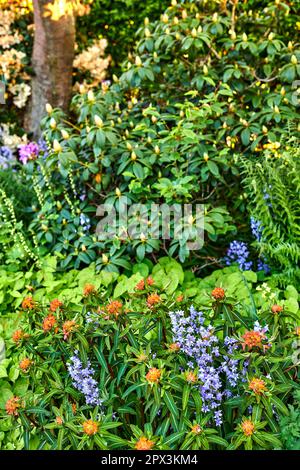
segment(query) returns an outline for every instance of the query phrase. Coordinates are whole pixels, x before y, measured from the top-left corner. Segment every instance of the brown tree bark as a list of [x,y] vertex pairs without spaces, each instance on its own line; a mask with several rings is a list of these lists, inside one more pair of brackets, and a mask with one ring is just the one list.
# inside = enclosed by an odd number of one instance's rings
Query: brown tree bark
[[60,14],[56,15],[44,16],[47,11],[46,5],[58,3],[57,0],[33,0],[34,10],[34,21],[35,29],[32,62],[34,74],[32,81],[32,91],[31,102],[25,122],[25,126],[27,131],[33,134],[35,138],[39,137],[41,132],[40,126],[40,122],[45,113],[45,107],[46,103],[50,103],[54,107],[60,107],[66,111],[71,97],[72,83],[72,68],[74,56],[75,38],[75,16],[72,8],[64,9],[64,4],[66,5],[73,0],[60,0]]

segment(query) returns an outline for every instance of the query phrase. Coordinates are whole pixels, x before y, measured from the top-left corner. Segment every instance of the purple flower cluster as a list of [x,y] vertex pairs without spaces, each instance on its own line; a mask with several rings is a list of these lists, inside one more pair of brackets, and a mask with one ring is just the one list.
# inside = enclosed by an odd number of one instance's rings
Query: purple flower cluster
[[272,271],[271,270],[267,263],[265,263],[263,259],[258,259],[257,266],[257,270],[259,271],[263,271],[266,273],[264,274],[268,274]]
[[230,244],[224,259],[227,266],[237,263],[240,269],[245,271],[251,269],[253,264],[248,258],[250,254],[248,246],[245,242],[234,240]]
[[95,370],[91,366],[90,361],[87,361],[87,366],[84,368],[82,363],[78,355],[78,351],[76,350],[70,360],[71,361],[68,365],[68,371],[73,381],[73,386],[78,390],[85,395],[86,404],[91,405],[100,405],[103,403],[99,398],[99,393],[98,384],[93,377]]
[[38,144],[34,142],[30,142],[30,143],[19,146],[19,158],[23,165],[28,164],[26,163],[30,160],[34,160],[38,157],[40,150],[40,148]]
[[0,168],[6,169],[9,167],[13,160],[14,159],[12,150],[8,147],[4,146],[1,146],[0,149]]
[[262,238],[262,234],[263,228],[260,221],[258,221],[253,217],[251,215],[250,220],[250,225],[252,233],[252,234],[257,241],[260,242]]
[[197,312],[192,305],[187,316],[184,311],[169,312],[170,315],[174,342],[178,343],[182,352],[186,354],[190,359],[187,363],[188,367],[198,368],[198,378],[201,383],[199,390],[202,401],[202,411],[206,413],[214,410],[214,416],[215,422],[218,426],[222,424],[222,413],[220,407],[223,400],[232,396],[232,392],[229,388],[225,389],[222,382],[226,382],[231,387],[235,387],[240,377],[238,369],[239,361],[230,357],[238,346],[238,342],[233,338],[226,337],[222,345],[226,352],[221,357],[220,348],[220,341],[214,333],[214,329],[212,325],[204,326],[204,318],[202,312]]

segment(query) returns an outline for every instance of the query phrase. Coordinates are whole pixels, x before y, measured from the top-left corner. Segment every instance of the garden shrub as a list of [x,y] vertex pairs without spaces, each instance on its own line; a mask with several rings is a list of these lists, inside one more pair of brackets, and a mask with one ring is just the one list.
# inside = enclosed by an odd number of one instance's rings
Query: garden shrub
[[[60,110],[49,109],[44,124],[49,156],[44,160],[31,161],[23,167],[37,192],[37,203],[32,211],[32,223],[28,229],[36,236],[42,253],[61,251],[61,268],[73,268],[96,261],[99,269],[127,269],[132,255],[139,261],[163,252],[199,266],[212,259],[218,260],[224,256],[225,247],[237,232],[245,237],[250,235],[250,222],[246,214],[247,195],[240,184],[240,156],[249,158],[260,154],[266,147],[277,151],[284,125],[289,119],[297,120],[294,83],[299,73],[299,52],[295,43],[286,39],[282,32],[286,9],[281,3],[275,16],[272,8],[253,15],[238,3],[234,25],[229,7],[223,11],[213,2],[203,10],[201,2],[180,4],[173,3],[159,21],[140,27],[141,38],[126,71],[107,89],[77,95],[73,101],[73,112],[77,116],[76,123],[69,123]],[[130,205],[136,201],[150,207],[152,203],[182,204],[194,201],[205,205],[204,229],[205,233],[204,249],[191,255],[187,241],[172,239],[175,230],[171,225],[171,242],[162,243],[144,232],[139,240],[124,239],[122,232],[112,240],[100,241],[93,233],[99,220],[95,215],[97,205],[111,202],[117,209],[125,200]]]
[[[116,282],[113,274],[103,272],[92,276],[91,267],[78,273],[81,279],[80,294],[69,276],[69,291],[74,290],[74,299],[61,289],[63,280],[57,281],[50,276],[46,288],[31,290],[22,298],[18,313],[3,317],[7,359],[1,361],[0,370],[2,375],[0,408],[6,413],[0,421],[2,448],[59,449],[114,449],[142,448],[145,444],[147,449],[208,449],[229,448],[262,449],[283,447],[278,420],[292,418],[287,407],[297,386],[298,364],[297,360],[298,316],[290,311],[280,292],[268,297],[272,290],[256,291],[253,301],[251,282],[255,282],[255,273],[248,272],[249,283],[244,279],[255,307],[250,315],[224,285],[230,270],[228,286],[239,280],[230,267],[210,278],[202,280],[205,302],[169,288],[169,283],[160,288],[158,271],[168,270],[170,283],[175,274],[185,283],[176,261],[162,259],[150,274],[139,270],[124,282],[124,275]],[[184,278],[193,277],[192,273],[185,273]]]
[[[256,237],[256,245],[262,254],[277,265],[279,271],[277,275],[280,282],[284,284],[292,281],[297,284],[300,278],[299,252],[300,236],[300,204],[298,196],[300,187],[300,180],[299,176],[300,166],[299,140],[290,136],[289,140],[285,139],[284,148],[276,151],[268,150],[257,160],[244,160],[245,186],[249,196],[250,210],[256,223],[257,230]],[[293,135],[293,129],[290,134]]]

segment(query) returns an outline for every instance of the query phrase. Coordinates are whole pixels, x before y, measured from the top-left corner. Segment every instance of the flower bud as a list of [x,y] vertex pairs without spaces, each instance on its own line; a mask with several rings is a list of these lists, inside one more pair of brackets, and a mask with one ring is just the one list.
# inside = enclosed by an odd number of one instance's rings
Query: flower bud
[[274,111],[277,115],[278,113],[279,115],[280,111],[277,105],[275,105],[274,107]]
[[154,150],[155,154],[159,155],[158,154],[160,153],[160,149],[158,145],[155,145]]
[[67,140],[70,137],[68,132],[66,130],[62,129],[61,132],[63,139]]
[[53,110],[52,106],[50,105],[52,104],[47,103],[46,106],[46,110],[48,114],[51,114]]
[[203,70],[204,75],[208,75],[208,68],[204,63]]
[[62,150],[62,148],[60,144],[57,139],[54,139],[53,144],[53,150],[56,152],[61,152]]
[[108,264],[109,260],[110,259],[106,256],[108,255],[102,254],[102,261],[104,264]]
[[293,65],[297,65],[298,61],[296,56],[294,55],[292,55],[291,58],[291,62]]
[[144,24],[146,27],[149,23],[149,18],[147,17],[146,16],[144,20]]
[[242,38],[243,42],[247,42],[248,38],[247,34],[245,33],[243,33]]
[[116,188],[115,193],[117,197],[120,197],[121,196],[121,192],[119,188]]
[[85,86],[82,84],[80,84],[79,87],[79,92],[80,94],[84,94],[85,92]]
[[152,114],[151,119],[151,120],[154,125],[157,121],[157,117],[153,115]]
[[193,28],[191,32],[191,36],[194,38],[198,37],[197,36],[197,32],[196,28]]
[[271,41],[272,41],[274,37],[274,33],[272,32],[270,32],[268,36],[268,40]]
[[209,159],[209,157],[207,153],[205,152],[203,155],[203,159],[207,162]]
[[51,118],[50,121],[50,126],[52,129],[56,129],[57,125],[56,120],[53,118]]
[[131,160],[134,161],[137,159],[137,156],[135,152],[133,150],[131,153]]
[[162,22],[164,23],[168,23],[169,18],[167,14],[163,14],[161,18]]
[[135,65],[139,67],[143,66],[142,65],[142,62],[140,57],[138,56],[136,56],[135,61]]
[[171,6],[175,7],[177,4],[177,0],[172,0],[171,2]]
[[87,96],[89,102],[93,102],[95,101],[95,97],[93,91],[91,90],[89,90]]
[[218,20],[218,14],[219,13],[215,12],[212,17],[213,24],[214,22],[215,24]]
[[289,50],[292,50],[293,49],[293,45],[292,41],[289,41],[288,44],[288,46],[287,46]]
[[147,28],[145,28],[145,37],[147,38],[151,37],[151,33],[149,29]]
[[182,10],[182,19],[186,19],[188,15],[187,16],[187,12],[184,8],[184,10]]
[[130,142],[126,142],[126,146],[129,151],[132,151],[132,144],[131,146]]
[[118,75],[113,74],[113,76],[112,77],[114,82],[117,83],[119,82],[119,80],[117,76]]
[[101,128],[102,126],[103,128],[103,120],[97,115],[94,116],[94,121],[97,127]]

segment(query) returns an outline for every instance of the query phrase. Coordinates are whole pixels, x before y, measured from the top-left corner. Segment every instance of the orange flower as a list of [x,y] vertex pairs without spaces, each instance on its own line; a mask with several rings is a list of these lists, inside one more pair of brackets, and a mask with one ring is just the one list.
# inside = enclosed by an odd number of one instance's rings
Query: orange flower
[[150,276],[149,276],[146,281],[147,281],[148,286],[152,286],[154,283],[154,279]]
[[113,315],[117,316],[120,314],[121,314],[122,307],[122,303],[121,302],[116,300],[117,301],[111,301],[106,307],[107,312],[111,315]]
[[73,414],[75,415],[77,411],[77,407],[76,403],[72,403],[72,406],[71,404]]
[[66,340],[70,334],[71,333],[75,330],[78,326],[74,320],[67,320],[63,325],[62,330],[63,328],[64,339]]
[[95,435],[98,431],[98,427],[99,427],[98,423],[92,420],[88,420],[83,423],[83,432],[88,435],[90,436]]
[[142,279],[136,284],[135,289],[136,290],[144,290],[145,288],[145,283],[143,279]]
[[13,333],[12,338],[15,343],[18,343],[24,338],[24,334],[23,330],[17,330]]
[[212,298],[213,296],[215,300],[223,300],[225,297],[225,292],[223,288],[217,287],[211,292]]
[[161,375],[161,371],[158,369],[154,367],[150,369],[146,375],[146,380],[151,383],[158,383],[160,379]]
[[18,416],[19,412],[18,413],[19,408],[23,408],[22,407],[21,399],[19,397],[15,396],[8,400],[7,401],[5,405],[6,412],[8,415],[17,416]]
[[191,429],[191,432],[195,434],[200,434],[202,431],[202,429],[200,425],[198,424],[194,425],[193,425]]
[[43,321],[43,331],[46,332],[50,331],[51,330],[56,326],[57,322],[56,318],[53,314],[49,314]]
[[245,351],[246,345],[250,351],[252,348],[257,347],[261,348],[262,346],[262,341],[265,337],[265,335],[260,332],[252,330],[253,331],[246,331],[242,336],[243,340],[242,345],[243,351],[244,349]]
[[267,390],[265,381],[261,379],[257,378],[253,378],[249,383],[249,389],[253,391],[256,395],[261,395]]
[[62,306],[63,304],[60,300],[56,299],[55,299],[51,301],[50,304],[49,310],[52,312],[54,312]]
[[184,300],[184,296],[182,294],[180,295],[176,298],[176,302],[182,302]]
[[255,426],[253,422],[249,419],[245,420],[244,420],[241,425],[242,430],[245,436],[249,437],[250,436],[254,433],[255,429]]
[[298,325],[295,329],[295,334],[298,336],[300,336],[300,328]]
[[83,291],[83,295],[86,296],[88,296],[95,293],[96,291],[96,289],[94,285],[90,284],[86,284],[84,287]]
[[283,310],[283,307],[279,305],[276,305],[276,304],[272,306],[271,309],[274,314],[277,314]]
[[169,345],[169,349],[172,351],[176,352],[180,350],[180,345],[177,343],[173,343]]
[[22,301],[22,309],[27,310],[31,310],[35,308],[36,304],[36,303],[31,296],[27,297]]
[[33,362],[29,358],[25,358],[21,360],[19,364],[20,369],[24,372],[28,372],[29,369]]
[[150,450],[154,447],[155,443],[155,442],[150,440],[143,436],[136,442],[135,447],[136,450]]
[[63,423],[63,419],[59,416],[56,417],[56,422],[58,425],[62,425]]
[[148,295],[147,301],[147,305],[150,309],[151,308],[156,304],[160,302],[161,302],[161,298],[157,293],[153,293],[153,294]]
[[195,373],[191,371],[187,371],[185,374],[186,381],[190,383],[194,383],[197,382],[198,379],[196,374]]

